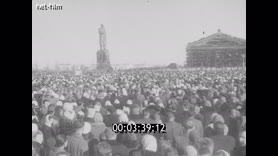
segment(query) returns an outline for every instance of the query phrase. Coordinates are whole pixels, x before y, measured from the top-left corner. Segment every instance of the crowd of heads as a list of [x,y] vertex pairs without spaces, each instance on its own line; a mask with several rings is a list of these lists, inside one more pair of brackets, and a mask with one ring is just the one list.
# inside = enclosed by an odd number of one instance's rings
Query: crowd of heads
[[[79,76],[69,72],[32,72],[32,156],[125,156],[146,156],[150,155],[165,156],[240,156],[245,155],[246,139],[246,74],[244,70],[190,71],[179,71],[175,70],[159,71],[133,70],[129,71],[116,71],[109,73],[87,73]],[[166,124],[166,133],[115,133],[112,129],[113,123],[150,123],[155,124],[161,123]]]

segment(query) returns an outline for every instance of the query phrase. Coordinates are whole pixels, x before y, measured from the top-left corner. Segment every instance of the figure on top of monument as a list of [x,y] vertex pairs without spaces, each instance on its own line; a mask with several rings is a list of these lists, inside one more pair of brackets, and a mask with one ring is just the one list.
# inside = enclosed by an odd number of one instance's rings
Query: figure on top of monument
[[100,47],[101,51],[102,49],[106,49],[106,34],[105,29],[103,24],[101,24],[101,27],[99,29],[99,34],[100,40],[99,38]]

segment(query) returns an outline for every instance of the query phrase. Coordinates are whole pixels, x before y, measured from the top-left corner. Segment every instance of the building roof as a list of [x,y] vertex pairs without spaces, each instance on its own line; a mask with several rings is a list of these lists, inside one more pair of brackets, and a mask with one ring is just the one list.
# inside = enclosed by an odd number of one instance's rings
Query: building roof
[[223,33],[219,30],[218,31],[218,32],[214,34],[196,41],[188,43],[186,50],[193,49],[213,49],[234,48],[239,49],[246,48],[246,40],[240,38],[234,37],[230,35]]

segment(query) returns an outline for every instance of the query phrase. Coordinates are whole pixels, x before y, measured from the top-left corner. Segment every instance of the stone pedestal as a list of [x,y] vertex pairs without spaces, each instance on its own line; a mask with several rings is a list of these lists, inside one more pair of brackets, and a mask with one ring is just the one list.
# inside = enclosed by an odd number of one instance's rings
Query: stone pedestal
[[100,71],[108,71],[112,70],[111,63],[110,65],[110,60],[109,51],[106,49],[100,49],[102,50],[98,50],[97,53],[97,65],[96,69]]

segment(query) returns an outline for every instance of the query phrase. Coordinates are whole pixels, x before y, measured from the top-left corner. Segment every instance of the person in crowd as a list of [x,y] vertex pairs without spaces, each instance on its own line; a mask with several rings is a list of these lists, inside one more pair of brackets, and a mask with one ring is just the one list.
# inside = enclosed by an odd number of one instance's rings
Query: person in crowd
[[32,132],[32,150],[34,154],[35,155],[40,156],[44,156],[44,152],[45,152],[43,145],[43,133],[39,130],[35,130],[37,131]]
[[157,141],[155,137],[151,135],[146,134],[146,135],[143,136],[141,141],[142,149],[143,156],[158,156],[161,154],[157,152]]
[[230,120],[229,121],[229,125],[227,125],[229,129],[228,135],[229,135],[235,138],[238,138],[239,133],[240,129],[241,122],[240,113],[237,109],[232,109],[231,112]]
[[91,130],[92,126],[91,123],[87,122],[84,122],[84,126],[82,135],[84,139],[88,142],[93,138],[93,133],[92,135]]
[[196,119],[194,115],[195,115],[193,111],[186,111],[186,115],[187,113],[186,117],[188,121],[192,121],[194,125],[195,128],[196,126],[196,130],[199,132],[201,139],[203,137],[203,133],[204,129],[203,131],[203,125],[201,121]]
[[56,132],[53,128],[53,126],[52,128],[54,121],[55,123],[55,117],[52,115],[49,115],[45,116],[44,124],[42,126],[42,131],[44,135],[44,139],[47,140],[47,139],[52,137],[53,138],[57,137],[56,136],[55,132]]
[[225,126],[223,122],[216,122],[214,125],[214,129],[215,135],[212,137],[210,138],[213,140],[214,144],[214,151],[223,150],[229,153],[230,153],[234,150],[235,146],[235,139],[231,136],[224,135]]
[[105,124],[103,122],[103,118],[101,114],[102,113],[97,113],[99,112],[95,113],[94,118],[94,122],[90,124],[92,125],[91,129],[91,132],[94,138],[98,140],[99,142],[100,138],[100,135],[106,128]]
[[94,108],[92,108],[88,107],[87,110],[86,115],[84,119],[85,122],[87,122],[91,124],[94,122],[94,117],[96,112]]
[[246,156],[246,131],[244,130],[245,131],[241,131],[239,134],[239,145],[237,145],[237,146],[234,150],[231,155],[234,156]]
[[69,153],[65,151],[65,149],[67,146],[68,141],[66,136],[62,134],[60,136],[59,134],[56,138],[56,142],[55,147],[52,148],[49,153],[49,156],[56,156],[57,154],[61,154],[62,152],[66,154],[70,154]]
[[99,142],[97,145],[97,155],[95,156],[111,156],[113,155],[112,150],[112,149],[111,145],[106,142]]
[[64,103],[63,108],[64,112],[59,124],[60,124],[59,129],[60,129],[60,133],[68,136],[69,135],[73,135],[71,134],[75,133],[75,127],[74,127],[75,125],[76,113],[74,112],[72,104],[68,103]]
[[166,124],[166,131],[165,138],[171,142],[172,143],[174,139],[175,136],[179,136],[183,135],[183,126],[180,124],[176,122],[175,121],[175,117],[173,113],[169,112],[168,115],[168,122]]
[[135,121],[140,119],[141,118],[140,111],[140,106],[136,106],[131,110],[130,119],[131,120]]
[[216,112],[216,111],[212,106],[211,102],[207,100],[206,100],[203,105],[203,107],[200,111],[201,114],[203,115],[204,119],[203,127],[207,127],[210,123],[211,121],[210,117],[211,119],[212,114]]
[[[200,112],[200,107],[198,106],[194,106],[194,118],[200,121],[201,121],[202,125],[203,128],[204,119],[204,117]],[[203,135],[202,136],[203,138]]]
[[88,144],[86,140],[84,139],[82,135],[84,130],[84,122],[82,121],[77,120],[76,122],[75,120],[75,133],[74,133],[70,136],[69,136],[68,140],[68,144],[66,148],[66,152],[67,151],[73,156],[85,156],[88,151]]
[[212,156],[214,151],[214,144],[213,140],[212,140],[209,138],[203,138],[200,143],[199,154],[205,156]]
[[228,127],[224,122],[224,118],[220,115],[216,113],[214,113],[211,117],[210,121],[211,120],[210,124],[206,127],[204,131],[205,137],[210,137],[216,134],[213,133],[215,132],[214,127],[215,123],[220,122],[224,123],[224,131],[224,135],[227,135],[229,131],[229,128]]
[[193,122],[191,121],[185,121],[184,124],[185,134],[188,138],[189,143],[187,144],[190,145],[196,148],[197,149],[199,149],[200,145],[200,143],[202,139],[200,135],[198,130],[196,128]]
[[179,154],[177,150],[172,145],[168,140],[161,140],[160,139],[158,148],[159,154],[160,152],[162,156],[179,156]]
[[107,106],[107,107],[108,114],[102,118],[105,118],[102,120],[104,120],[103,122],[105,123],[106,127],[112,127],[113,124],[118,122],[118,115],[116,114],[116,110],[114,106],[110,105],[112,106]]
[[200,146],[199,152],[199,156],[213,156],[213,155],[210,150],[209,147],[205,146],[201,147]]
[[145,124],[152,124],[156,122],[154,120],[150,118],[150,113],[148,109],[144,109],[142,112],[143,116],[144,117],[140,119],[135,121],[136,123]]
[[109,145],[111,145],[113,155],[118,154],[121,156],[128,156],[129,152],[129,149],[124,145],[117,141],[116,142],[117,134],[111,130],[113,129],[109,127],[101,134],[101,139],[102,141],[106,141]]

